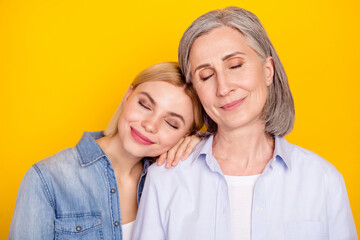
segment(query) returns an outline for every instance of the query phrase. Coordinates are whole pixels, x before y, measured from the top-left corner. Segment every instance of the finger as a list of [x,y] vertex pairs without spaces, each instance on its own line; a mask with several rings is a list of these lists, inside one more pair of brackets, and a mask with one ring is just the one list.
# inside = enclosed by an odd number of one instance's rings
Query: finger
[[188,144],[191,140],[191,137],[186,137],[179,146],[176,153],[175,154],[174,161],[173,159],[172,166],[176,166],[180,160],[184,153],[186,149]]
[[180,145],[184,140],[183,138],[179,140],[177,144],[170,149],[167,153],[166,165],[165,166],[166,168],[170,168],[172,165],[173,159],[174,161],[175,153],[176,153],[178,148]]
[[162,154],[158,157],[156,161],[157,161],[157,165],[159,166],[163,165],[167,156],[167,153],[164,153]]
[[192,152],[195,147],[200,143],[201,139],[195,136],[194,135],[191,139],[191,140],[188,144],[186,149],[181,159],[183,160],[187,159]]

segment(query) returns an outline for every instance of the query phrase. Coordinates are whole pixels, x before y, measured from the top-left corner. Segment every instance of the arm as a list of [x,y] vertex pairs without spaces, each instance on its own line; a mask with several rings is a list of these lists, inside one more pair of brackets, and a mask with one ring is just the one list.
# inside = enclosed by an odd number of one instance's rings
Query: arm
[[155,188],[153,173],[154,173],[150,167],[147,174],[145,183],[141,198],[140,204],[138,210],[132,239],[141,240],[160,240],[165,239],[165,233],[163,230],[163,222],[161,217],[160,208],[160,204],[158,196],[156,186]]
[[329,203],[327,207],[329,223],[329,240],[353,240],[358,239],[355,225],[351,210],[349,201],[346,189],[344,180],[342,176],[339,172],[336,172],[336,175],[329,179],[329,187],[328,185],[329,192],[328,201]]
[[45,183],[41,177],[40,171],[35,164],[25,175],[20,186],[17,198],[15,209],[10,228],[9,239],[32,239],[36,240],[40,239],[54,239],[54,222],[55,220],[54,203],[51,198],[49,192]]

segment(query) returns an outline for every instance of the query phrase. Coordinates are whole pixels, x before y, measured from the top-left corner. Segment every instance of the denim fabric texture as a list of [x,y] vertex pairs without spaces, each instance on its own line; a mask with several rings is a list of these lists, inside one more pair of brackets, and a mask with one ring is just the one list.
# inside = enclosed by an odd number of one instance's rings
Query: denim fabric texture
[[[68,148],[35,164],[29,169],[21,183],[10,229],[9,239],[32,239],[36,240],[61,239],[85,239],[89,240],[96,239],[122,239],[121,216],[117,183],[114,170],[111,162],[96,142],[96,139],[103,137],[103,132],[85,132],[76,147]],[[144,169],[139,180],[137,201],[139,202],[145,179],[147,168],[151,163],[150,159],[143,159]]]
[[[252,203],[251,224],[251,240],[258,240],[349,240],[358,239],[344,181],[342,176],[333,165],[319,156],[309,151],[289,143],[283,138],[276,137],[274,154],[255,184]],[[217,161],[212,154],[213,137],[211,136],[199,144],[187,160],[181,161],[177,167],[169,169],[159,166],[153,165],[149,168],[145,185],[134,228],[133,239],[140,240],[160,240],[164,239],[179,240],[189,239],[224,240],[231,240],[231,228],[240,226],[231,226],[231,213],[227,182]]]

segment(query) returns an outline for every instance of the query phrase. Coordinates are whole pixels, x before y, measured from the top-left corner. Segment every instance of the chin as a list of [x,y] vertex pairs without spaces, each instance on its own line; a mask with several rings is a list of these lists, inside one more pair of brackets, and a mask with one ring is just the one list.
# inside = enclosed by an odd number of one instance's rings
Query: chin
[[129,153],[136,157],[142,158],[147,157],[155,157],[161,155],[161,154],[166,151],[161,151],[153,149],[151,149],[151,146],[147,146],[137,145],[137,143],[134,147],[134,145],[131,146],[127,149]]

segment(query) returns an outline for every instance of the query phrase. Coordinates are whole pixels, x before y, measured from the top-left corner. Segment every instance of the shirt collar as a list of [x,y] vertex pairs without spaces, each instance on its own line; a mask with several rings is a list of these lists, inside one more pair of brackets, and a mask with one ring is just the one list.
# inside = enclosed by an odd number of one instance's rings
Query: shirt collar
[[147,174],[147,170],[150,165],[151,165],[153,161],[152,158],[151,158],[146,157],[142,159],[143,163],[143,172],[141,176],[145,176],[143,175]]
[[[77,151],[79,156],[79,160],[82,167],[88,166],[89,165],[104,157],[108,158],[107,157],[105,153],[104,153],[96,141],[98,139],[105,136],[103,131],[98,131],[96,132],[84,132],[84,133],[81,139],[76,146]],[[143,175],[147,173],[147,169],[151,164],[153,159],[149,158],[146,157],[142,159],[144,165],[143,166]]]
[[206,163],[211,170],[218,173],[223,174],[220,166],[217,161],[212,154],[212,147],[213,139],[213,135],[210,135],[209,137],[202,141],[199,145],[202,144],[202,146],[200,146],[200,151],[197,152],[195,156],[197,157],[193,160],[195,160],[199,158],[205,158]]
[[[275,139],[275,147],[273,156],[274,156],[270,161],[268,165],[268,166],[272,166],[273,165],[275,161],[279,161],[284,164],[287,168],[291,169],[291,157],[290,159],[292,148],[293,148],[292,144],[288,143],[285,138],[276,136]],[[199,150],[201,150],[194,154],[196,156],[194,160],[200,158],[200,157],[204,157],[207,164],[212,171],[221,173],[222,175],[222,171],[216,159],[213,157],[212,152],[213,135],[211,135],[211,136],[204,140],[198,145],[202,144],[199,149]]]
[[89,165],[106,156],[105,154],[97,143],[96,140],[104,136],[104,132],[103,131],[99,131],[97,132],[84,132],[83,136],[82,137],[76,146],[76,149],[79,155],[79,160],[82,167]]
[[288,143],[286,139],[282,137],[277,137],[276,135],[275,139],[275,143],[274,156],[271,161],[270,164],[273,164],[275,160],[283,162],[286,167],[290,170],[291,170],[291,156],[292,148],[293,148],[292,144]]

